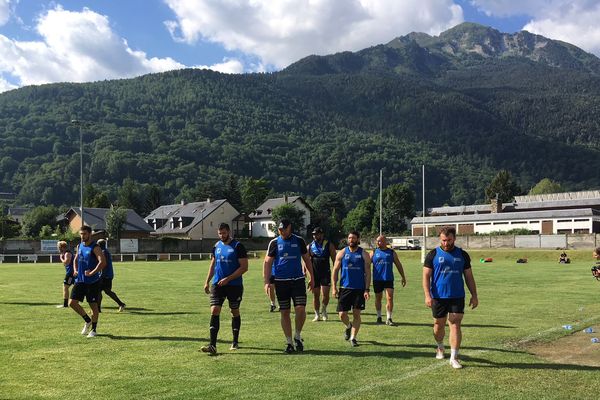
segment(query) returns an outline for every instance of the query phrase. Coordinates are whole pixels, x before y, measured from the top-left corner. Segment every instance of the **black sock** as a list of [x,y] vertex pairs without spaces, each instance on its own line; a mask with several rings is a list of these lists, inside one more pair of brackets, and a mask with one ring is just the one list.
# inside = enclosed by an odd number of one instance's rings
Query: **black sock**
[[239,336],[239,332],[241,325],[241,316],[236,316],[238,317],[232,317],[232,325],[233,341],[234,343],[238,343]]
[[96,331],[97,326],[97,322],[92,322],[92,330],[95,331]]
[[82,317],[86,323],[90,323],[91,321],[91,319],[87,314],[83,316]]
[[217,342],[218,330],[219,332],[220,326],[220,315],[211,315],[210,326],[210,344],[214,346],[216,346]]
[[63,303],[63,307],[68,307],[68,299],[64,299]]

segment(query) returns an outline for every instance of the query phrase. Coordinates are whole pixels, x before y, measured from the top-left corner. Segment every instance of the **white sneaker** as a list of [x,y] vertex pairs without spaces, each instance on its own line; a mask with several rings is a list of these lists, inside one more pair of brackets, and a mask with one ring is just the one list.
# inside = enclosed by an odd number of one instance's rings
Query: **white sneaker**
[[64,305],[58,305],[55,307],[60,309],[61,308],[69,308],[64,306]]
[[326,321],[328,320],[328,316],[326,312],[323,312],[321,315],[321,317],[322,321]]
[[435,358],[439,360],[445,359],[444,358],[444,349],[437,348]]
[[91,320],[89,323],[84,323],[84,326],[81,332],[82,335],[84,335],[88,334],[91,328],[92,324]]
[[126,305],[125,304],[121,306],[119,306],[118,311],[119,312],[123,312],[125,309]]
[[450,365],[455,369],[459,369],[463,368],[463,367],[458,359],[450,359]]
[[97,336],[97,335],[96,331],[92,330],[88,333],[87,338],[92,338]]
[[313,317],[312,322],[316,322],[319,321],[320,317],[319,314],[315,314],[314,319]]

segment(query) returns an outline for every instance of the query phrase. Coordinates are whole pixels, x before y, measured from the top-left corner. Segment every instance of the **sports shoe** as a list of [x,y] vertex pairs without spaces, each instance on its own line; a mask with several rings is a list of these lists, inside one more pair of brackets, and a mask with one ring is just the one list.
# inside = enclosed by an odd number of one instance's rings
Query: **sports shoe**
[[274,312],[276,310],[276,306],[273,304],[271,304],[270,307],[270,312]]
[[321,315],[321,320],[323,321],[327,321],[328,319],[328,317],[327,312],[323,312]]
[[303,339],[294,339],[296,350],[298,352],[303,352],[304,348],[303,343]]
[[313,317],[312,322],[316,322],[319,321],[320,317],[319,314],[315,314],[314,319]]
[[63,305],[57,305],[56,308],[69,308]]
[[458,359],[450,359],[450,365],[455,369],[459,369],[464,368]]
[[359,345],[356,339],[355,338],[350,341],[351,347],[358,347]]
[[445,359],[444,358],[444,349],[442,348],[437,348],[435,358],[439,360]]
[[87,338],[92,338],[97,336],[97,335],[96,331],[92,330],[87,334]]
[[349,327],[345,329],[344,339],[346,340],[350,340],[352,327]]
[[201,346],[201,351],[207,353],[209,353],[209,355],[213,356],[217,354],[217,351],[216,346],[210,344],[202,347]]
[[382,317],[377,317],[376,323],[379,324],[383,324]]
[[391,320],[393,319],[387,319],[386,321],[386,325],[391,326],[395,326],[395,323]]
[[118,311],[119,312],[123,312],[125,310],[126,304],[122,304],[124,305],[119,306]]
[[81,335],[87,335],[89,332],[91,328],[92,324],[91,320],[88,324],[88,322],[84,323],[84,326],[81,332]]
[[237,342],[233,342],[231,345],[229,350],[238,350],[239,348],[239,346]]
[[293,354],[295,351],[294,346],[292,344],[288,343],[285,350],[283,351],[287,354]]

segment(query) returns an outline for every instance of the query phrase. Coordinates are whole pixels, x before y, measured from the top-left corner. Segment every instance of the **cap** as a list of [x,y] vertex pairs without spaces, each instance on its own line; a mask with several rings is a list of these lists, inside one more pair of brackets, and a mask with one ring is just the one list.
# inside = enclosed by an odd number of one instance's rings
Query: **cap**
[[324,233],[323,229],[319,227],[315,227],[312,232],[312,234],[315,234]]
[[278,229],[286,229],[290,224],[291,226],[291,221],[288,219],[282,219],[279,224],[278,227]]

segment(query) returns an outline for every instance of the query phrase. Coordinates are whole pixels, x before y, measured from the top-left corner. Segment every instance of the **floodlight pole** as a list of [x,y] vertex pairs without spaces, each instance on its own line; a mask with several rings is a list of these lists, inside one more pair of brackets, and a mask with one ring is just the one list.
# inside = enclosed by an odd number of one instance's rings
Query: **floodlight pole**
[[379,233],[380,237],[383,233],[382,232],[382,199],[383,195],[382,190],[382,175],[383,169],[380,169],[380,194],[379,198],[380,202],[379,207],[380,205],[380,210],[379,229]]
[[423,233],[423,244],[421,247],[421,263],[424,264],[426,251],[426,238],[427,236],[425,220],[426,211],[425,206],[425,167],[423,163],[422,168],[422,211]]
[[81,222],[81,226],[85,226],[84,217],[83,194],[83,137],[83,133],[80,120],[75,119],[71,120],[71,124],[78,126],[79,130],[80,138],[80,200]]

